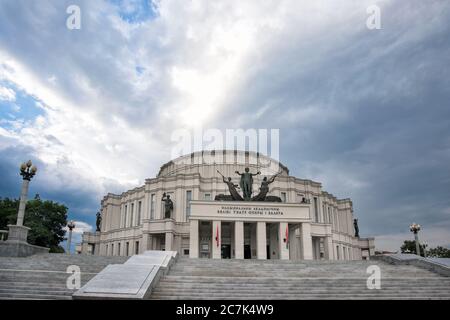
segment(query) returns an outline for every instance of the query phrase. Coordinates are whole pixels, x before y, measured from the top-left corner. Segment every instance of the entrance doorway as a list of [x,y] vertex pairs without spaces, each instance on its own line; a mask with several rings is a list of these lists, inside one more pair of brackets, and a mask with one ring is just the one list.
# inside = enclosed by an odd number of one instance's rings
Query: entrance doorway
[[231,259],[231,245],[229,244],[222,244],[221,247],[221,255],[222,259]]
[[251,259],[251,246],[249,245],[244,245],[244,259]]

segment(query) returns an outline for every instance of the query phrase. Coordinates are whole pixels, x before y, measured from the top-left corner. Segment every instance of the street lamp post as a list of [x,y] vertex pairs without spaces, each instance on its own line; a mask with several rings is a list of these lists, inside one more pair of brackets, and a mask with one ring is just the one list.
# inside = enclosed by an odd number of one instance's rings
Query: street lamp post
[[35,175],[37,170],[36,166],[33,166],[31,160],[30,160],[26,163],[22,163],[21,167],[20,168],[20,174],[23,178],[23,180],[20,201],[18,215],[16,225],[18,226],[22,226],[23,224],[24,217],[27,198],[29,185],[31,178]]
[[420,227],[421,228],[419,224],[413,223],[410,227],[410,231],[414,233],[415,240],[416,246],[416,254],[420,256],[420,248],[418,235],[418,231],[420,231]]
[[33,166],[31,159],[25,163],[22,163],[20,167],[20,174],[23,178],[20,200],[18,214],[17,218],[16,225],[8,225],[9,229],[9,235],[8,240],[15,242],[27,242],[27,235],[30,228],[23,226],[26,205],[29,185],[30,181],[34,176],[36,174],[37,170],[36,166]]
[[67,254],[70,254],[71,252],[70,247],[71,249],[72,232],[72,231],[75,227],[75,224],[73,220],[70,220],[67,226],[69,229],[69,235],[67,245]]

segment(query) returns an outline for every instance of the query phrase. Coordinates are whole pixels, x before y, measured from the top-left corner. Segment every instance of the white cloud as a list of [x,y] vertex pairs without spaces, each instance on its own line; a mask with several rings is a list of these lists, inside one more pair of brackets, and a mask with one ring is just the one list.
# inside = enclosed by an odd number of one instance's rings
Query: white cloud
[[16,94],[14,90],[1,86],[0,87],[0,100],[9,101],[15,101],[16,99]]

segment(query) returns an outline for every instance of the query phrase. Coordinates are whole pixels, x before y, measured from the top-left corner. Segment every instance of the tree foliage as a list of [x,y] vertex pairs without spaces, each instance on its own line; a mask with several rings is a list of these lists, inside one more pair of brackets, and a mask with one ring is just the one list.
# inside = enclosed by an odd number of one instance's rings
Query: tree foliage
[[432,248],[426,252],[428,257],[445,258],[450,258],[450,249],[442,247],[443,246],[439,246],[435,248]]
[[[424,248],[426,251],[426,256],[429,257],[446,258],[450,258],[450,249],[439,246],[435,248],[433,248],[427,249],[427,245],[424,245],[420,244],[421,257],[422,256],[424,256]],[[415,241],[407,240],[406,239],[401,247],[401,252],[404,253],[411,253],[416,254],[416,246]]]
[[[67,207],[59,203],[47,200],[43,202],[37,195],[34,199],[27,202],[24,221],[24,225],[32,229],[28,232],[28,242],[31,244],[50,248],[50,252],[64,252],[64,249],[58,244],[64,240],[65,232],[64,228],[67,223]],[[7,225],[16,223],[19,204],[19,199],[0,198],[0,229],[7,230]]]
[[[416,245],[415,241],[409,240],[405,240],[403,244],[400,249],[402,253],[408,253],[417,254],[416,249]],[[427,246],[425,245],[419,244],[420,254],[422,257],[424,254],[424,248],[425,250]]]

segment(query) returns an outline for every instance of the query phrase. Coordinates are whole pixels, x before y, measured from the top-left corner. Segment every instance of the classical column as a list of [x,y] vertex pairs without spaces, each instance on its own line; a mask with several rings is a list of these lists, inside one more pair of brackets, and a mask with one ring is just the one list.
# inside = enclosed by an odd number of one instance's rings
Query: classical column
[[234,231],[235,241],[235,258],[238,259],[243,259],[244,257],[244,222],[242,221],[235,221],[235,227]]
[[257,251],[257,259],[267,259],[267,254],[266,233],[266,224],[267,223],[258,221],[257,224],[256,236],[256,240],[257,244],[256,243]]
[[334,260],[333,253],[333,249],[332,236],[328,236],[326,237],[325,238],[325,247],[328,261],[329,260]]
[[303,259],[306,260],[312,260],[313,258],[312,238],[311,235],[311,227],[310,223],[301,223],[301,233],[302,245]]
[[150,235],[147,233],[143,233],[142,236],[142,240],[140,242],[140,247],[139,252],[142,253],[146,251],[146,250],[150,250],[148,249],[149,237]]
[[190,247],[189,252],[190,258],[198,258],[199,256],[199,221],[197,220],[190,219]]
[[289,260],[289,238],[288,223],[284,222],[280,222],[279,225],[278,235],[279,243],[279,256],[280,260]]
[[171,251],[173,250],[174,234],[171,232],[166,232],[165,235],[165,251]]
[[222,237],[221,230],[221,221],[219,220],[214,220],[212,224],[212,258],[215,259],[221,259],[221,235]]

